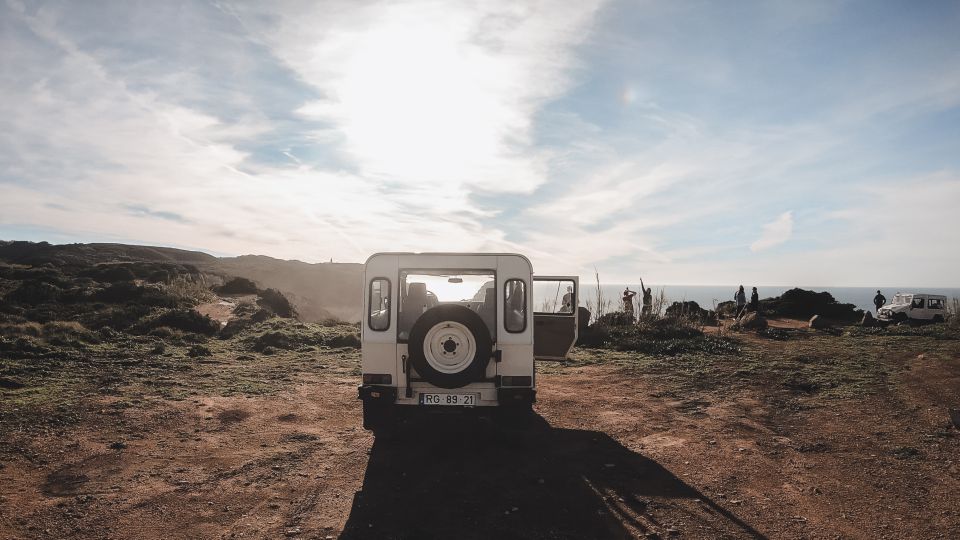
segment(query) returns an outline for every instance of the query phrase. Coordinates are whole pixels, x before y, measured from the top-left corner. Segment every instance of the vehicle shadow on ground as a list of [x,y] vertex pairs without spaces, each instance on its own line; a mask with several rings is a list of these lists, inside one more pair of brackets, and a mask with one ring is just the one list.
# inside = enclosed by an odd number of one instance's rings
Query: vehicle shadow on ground
[[522,428],[499,426],[482,418],[444,416],[411,420],[390,437],[378,437],[373,446],[361,490],[356,493],[341,539],[367,539],[606,538],[667,537],[671,534],[698,537],[765,538],[760,533],[650,459],[628,449],[603,432],[554,428],[538,415]]

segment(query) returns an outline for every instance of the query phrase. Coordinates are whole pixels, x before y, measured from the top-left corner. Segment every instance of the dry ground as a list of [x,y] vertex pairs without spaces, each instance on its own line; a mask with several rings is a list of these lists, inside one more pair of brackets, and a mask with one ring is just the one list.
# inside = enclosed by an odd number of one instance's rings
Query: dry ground
[[190,359],[181,355],[166,363],[137,357],[104,374],[86,365],[75,378],[57,378],[1,390],[0,479],[0,538],[841,538],[955,538],[960,524],[960,432],[949,424],[947,407],[960,405],[960,342],[916,337],[855,337],[803,334],[781,341],[741,335],[742,355],[657,357],[597,350],[577,350],[573,362],[539,364],[537,417],[525,428],[500,426],[483,417],[447,415],[411,419],[395,437],[377,439],[360,428],[356,394],[358,354],[355,349],[319,349],[271,355],[237,354],[230,342],[210,344],[213,356]]

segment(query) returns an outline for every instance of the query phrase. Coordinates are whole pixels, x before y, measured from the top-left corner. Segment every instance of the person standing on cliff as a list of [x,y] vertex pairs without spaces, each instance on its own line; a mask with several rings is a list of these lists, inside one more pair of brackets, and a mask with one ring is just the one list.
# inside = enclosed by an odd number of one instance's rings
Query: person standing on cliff
[[647,316],[652,315],[652,288],[646,288],[641,277],[640,281],[641,285],[641,289],[643,293],[642,306],[642,315]]
[[633,320],[634,316],[633,297],[637,294],[635,291],[631,291],[627,286],[623,293],[622,298],[623,312],[629,314],[631,320]]
[[746,304],[746,298],[745,291],[743,285],[740,285],[738,290],[735,294],[736,309],[736,313],[735,318],[739,318],[743,312]]
[[878,314],[881,307],[886,303],[886,299],[879,289],[873,301]]
[[758,292],[756,287],[753,286],[750,301],[750,309],[752,312],[759,313],[759,297]]

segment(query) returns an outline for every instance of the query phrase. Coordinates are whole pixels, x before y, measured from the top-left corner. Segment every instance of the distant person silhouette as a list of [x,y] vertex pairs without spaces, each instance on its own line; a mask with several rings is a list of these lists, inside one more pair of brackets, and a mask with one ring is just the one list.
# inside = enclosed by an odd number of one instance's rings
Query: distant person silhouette
[[743,311],[746,304],[746,298],[745,291],[743,285],[740,285],[738,290],[735,294],[736,310],[736,318],[739,318]]
[[877,290],[877,293],[873,300],[877,313],[879,313],[879,309],[886,303],[886,299],[883,295],[880,290]]
[[754,312],[759,312],[759,297],[758,292],[756,287],[753,286],[750,301],[750,310]]
[[646,288],[641,277],[641,289],[643,293],[643,300],[642,315],[648,316],[652,314],[652,288]]
[[628,286],[624,291],[622,297],[623,311],[629,314],[632,320],[634,314],[633,298],[637,294],[635,291],[631,291]]
[[571,313],[575,310],[573,309],[574,291],[573,286],[568,286],[566,290],[567,290],[562,299],[562,303],[561,312],[566,313]]

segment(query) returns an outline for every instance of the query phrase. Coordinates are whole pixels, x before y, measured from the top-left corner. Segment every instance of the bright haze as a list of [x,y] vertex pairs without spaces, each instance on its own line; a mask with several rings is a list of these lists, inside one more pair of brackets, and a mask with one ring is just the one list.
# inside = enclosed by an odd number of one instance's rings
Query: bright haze
[[252,253],[311,261],[361,262],[375,251],[516,251],[530,256],[538,273],[600,273],[603,281],[691,284],[779,284],[956,286],[960,252],[960,3],[954,2],[515,2],[30,2],[6,0],[0,11],[0,238],[61,242],[111,241],[184,247],[222,255]]

